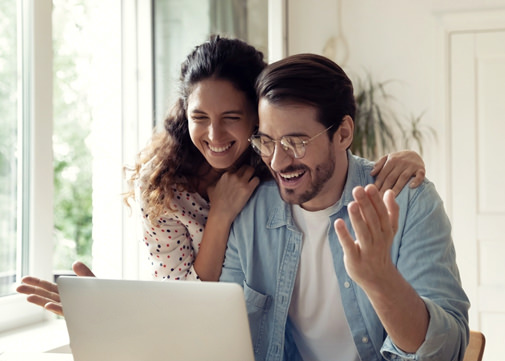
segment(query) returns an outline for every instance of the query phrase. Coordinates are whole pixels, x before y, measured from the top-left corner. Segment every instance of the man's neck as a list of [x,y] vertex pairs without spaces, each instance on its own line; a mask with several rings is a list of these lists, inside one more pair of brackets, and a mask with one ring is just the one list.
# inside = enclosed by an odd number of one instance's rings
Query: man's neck
[[347,154],[343,154],[345,155],[337,162],[337,166],[335,168],[334,175],[329,179],[316,197],[304,203],[299,206],[308,211],[318,211],[326,209],[332,206],[340,200],[346,183],[349,163],[348,162]]

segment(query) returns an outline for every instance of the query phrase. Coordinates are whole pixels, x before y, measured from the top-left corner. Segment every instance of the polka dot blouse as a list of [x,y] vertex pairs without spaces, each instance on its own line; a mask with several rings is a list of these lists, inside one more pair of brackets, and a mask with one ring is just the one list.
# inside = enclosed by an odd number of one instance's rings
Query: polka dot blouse
[[173,197],[171,206],[174,211],[170,211],[157,219],[151,219],[150,215],[144,212],[142,202],[138,197],[141,186],[137,185],[137,202],[141,205],[143,241],[148,249],[148,259],[154,279],[189,280],[198,280],[199,278],[194,269],[193,264],[198,253],[209,211],[209,203],[198,194],[184,191],[180,192],[173,186]]

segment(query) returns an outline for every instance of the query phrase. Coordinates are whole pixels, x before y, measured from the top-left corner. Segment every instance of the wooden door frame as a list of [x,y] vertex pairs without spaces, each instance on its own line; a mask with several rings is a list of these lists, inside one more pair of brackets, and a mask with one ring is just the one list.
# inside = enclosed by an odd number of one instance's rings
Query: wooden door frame
[[452,204],[453,200],[450,190],[453,182],[451,160],[452,158],[451,145],[450,102],[450,36],[455,33],[481,31],[500,29],[505,29],[505,8],[501,7],[499,8],[482,10],[451,12],[439,12],[434,14],[437,25],[436,38],[437,36],[435,73],[436,91],[435,114],[443,123],[441,134],[438,134],[440,142],[440,148],[443,162],[447,166],[441,168],[443,182],[439,185],[440,193],[446,202],[446,210],[450,217],[452,216]]
[[[453,163],[454,159],[452,137],[452,131],[451,86],[451,35],[458,34],[505,30],[505,8],[480,11],[470,11],[454,13],[437,14],[438,26],[438,41],[436,75],[438,92],[436,95],[438,100],[436,112],[443,121],[443,134],[439,134],[441,142],[442,163],[447,165],[442,170],[442,177],[445,181],[442,185],[441,193],[445,195],[446,209],[454,225],[461,224],[456,222],[454,209],[455,199],[453,189],[459,180],[455,178],[456,167]],[[473,303],[470,313],[471,327],[480,328],[478,289],[478,274],[477,245],[475,245],[474,253],[465,251],[462,258],[466,267],[470,267],[476,271],[470,277],[468,272],[463,271],[466,275],[466,280],[470,286],[467,290]],[[457,236],[459,230],[455,229],[453,233]],[[472,169],[464,169],[471,174]],[[460,262],[460,271],[463,264]]]

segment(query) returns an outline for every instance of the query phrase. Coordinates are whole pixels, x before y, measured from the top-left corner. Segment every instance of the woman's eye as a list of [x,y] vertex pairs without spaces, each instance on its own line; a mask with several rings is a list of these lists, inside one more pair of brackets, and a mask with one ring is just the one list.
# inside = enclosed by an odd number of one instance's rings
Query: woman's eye
[[207,121],[208,117],[202,116],[192,116],[191,119],[193,122],[198,123],[202,123],[206,121]]

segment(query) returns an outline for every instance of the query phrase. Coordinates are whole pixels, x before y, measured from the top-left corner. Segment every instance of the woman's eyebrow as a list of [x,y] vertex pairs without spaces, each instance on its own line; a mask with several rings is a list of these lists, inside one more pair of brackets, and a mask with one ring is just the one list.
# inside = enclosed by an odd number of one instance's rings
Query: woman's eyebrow
[[[220,114],[224,115],[228,115],[233,114],[243,115],[245,112],[242,110],[229,110],[224,112]],[[190,112],[192,114],[207,114],[207,112],[203,110],[197,109],[199,108],[193,108],[195,109],[191,109]]]
[[237,114],[241,115],[245,113],[244,112],[243,110],[229,110],[224,112],[221,114],[226,115],[233,114]]
[[192,109],[190,111],[191,114],[208,114],[204,111],[196,108]]

